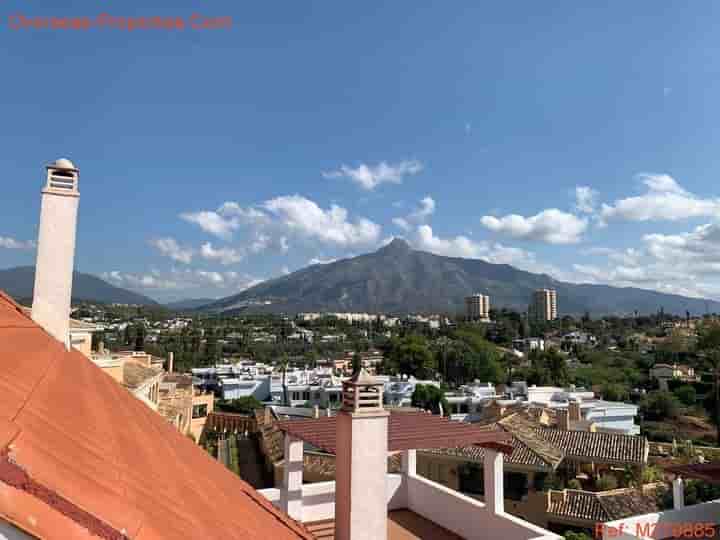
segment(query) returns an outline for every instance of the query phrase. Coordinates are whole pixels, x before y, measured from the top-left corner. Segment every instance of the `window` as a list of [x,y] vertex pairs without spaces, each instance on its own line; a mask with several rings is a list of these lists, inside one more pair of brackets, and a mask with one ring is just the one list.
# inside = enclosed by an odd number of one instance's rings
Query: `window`
[[308,401],[310,398],[310,392],[308,391],[306,391],[302,393],[303,397],[302,398],[303,400]]
[[203,418],[207,416],[207,404],[200,404],[198,405],[194,405],[193,408],[192,415],[193,419],[198,418]]

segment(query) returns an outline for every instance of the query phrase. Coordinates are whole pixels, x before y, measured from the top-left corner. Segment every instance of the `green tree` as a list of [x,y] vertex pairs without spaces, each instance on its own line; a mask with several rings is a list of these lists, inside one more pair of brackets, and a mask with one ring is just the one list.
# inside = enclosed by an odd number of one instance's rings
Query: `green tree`
[[440,405],[442,405],[442,410],[444,415],[449,415],[449,404],[442,390],[434,385],[429,385],[417,384],[411,397],[411,405],[425,410],[430,410],[435,414],[440,414]]
[[673,419],[677,417],[679,413],[679,401],[672,393],[665,391],[654,391],[647,394],[641,403],[640,410],[645,417],[650,420],[656,420]]
[[678,399],[682,403],[687,406],[691,406],[696,403],[697,395],[696,389],[689,385],[684,385],[675,389],[673,393]]
[[250,414],[256,409],[261,409],[265,406],[253,396],[245,396],[240,398],[229,400],[217,400],[216,405],[220,411],[241,414]]
[[435,359],[430,349],[426,338],[417,334],[412,334],[399,339],[394,340],[391,344],[388,358],[390,366],[398,373],[413,376],[420,379],[428,379],[434,377],[435,371]]
[[607,383],[602,386],[601,392],[603,399],[610,401],[624,401],[628,399],[629,394],[629,390],[627,386],[622,384],[616,383]]

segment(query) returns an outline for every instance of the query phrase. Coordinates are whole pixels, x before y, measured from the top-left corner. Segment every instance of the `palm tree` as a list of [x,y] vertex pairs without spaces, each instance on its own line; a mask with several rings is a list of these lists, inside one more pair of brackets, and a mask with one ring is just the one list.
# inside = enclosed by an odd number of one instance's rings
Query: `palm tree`
[[280,367],[282,374],[283,401],[283,406],[289,406],[288,393],[286,381],[286,374],[289,363],[288,357],[286,353],[283,353],[280,359]]

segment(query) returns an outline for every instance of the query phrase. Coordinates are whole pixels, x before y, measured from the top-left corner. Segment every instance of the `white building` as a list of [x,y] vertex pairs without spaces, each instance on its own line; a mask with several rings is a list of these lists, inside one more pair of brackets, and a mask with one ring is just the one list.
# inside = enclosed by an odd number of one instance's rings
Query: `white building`
[[553,289],[539,289],[534,292],[532,298],[530,306],[529,314],[531,318],[537,321],[544,322],[556,320],[558,315],[557,304],[557,292]]
[[449,415],[452,420],[466,421],[470,422],[479,418],[484,406],[492,400],[502,397],[496,393],[496,387],[491,383],[481,383],[476,380],[473,384],[461,386],[456,392],[446,392],[445,397],[450,407]]
[[466,316],[468,320],[489,320],[490,302],[489,296],[480,294],[475,294],[465,298]]
[[512,345],[514,350],[516,350],[525,354],[530,352],[534,350],[545,351],[545,340],[541,338],[535,337],[530,338],[518,339],[513,340]]
[[554,387],[542,387],[532,386],[527,388],[526,395],[526,401],[530,404],[542,405],[559,411],[567,410],[571,402],[580,403],[581,419],[595,424],[597,430],[604,430],[633,435],[640,434],[640,428],[635,422],[638,412],[638,406],[626,403],[608,401],[596,398],[593,392],[582,389]]
[[399,407],[411,405],[411,397],[417,385],[431,385],[440,388],[440,383],[436,381],[424,380],[418,380],[413,377],[400,376],[402,377],[390,377],[384,384],[384,398],[387,405]]

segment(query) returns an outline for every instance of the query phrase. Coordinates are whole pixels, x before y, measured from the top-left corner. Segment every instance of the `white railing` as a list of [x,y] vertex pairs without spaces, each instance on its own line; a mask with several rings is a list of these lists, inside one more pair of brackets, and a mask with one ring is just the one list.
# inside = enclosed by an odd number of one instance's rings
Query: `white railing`
[[[596,535],[599,539],[601,532],[603,540],[634,540],[650,538],[670,538],[695,537],[696,532],[706,527],[714,528],[715,534],[720,530],[720,499],[717,500],[677,509],[631,517],[602,524],[597,526]],[[689,534],[685,531],[689,528],[693,529]],[[706,537],[712,537],[711,533]]]
[[[514,540],[560,540],[560,537],[532,524],[505,513],[493,514],[483,503],[417,475],[388,474],[386,499],[389,510],[408,509],[467,540],[487,540],[491,539]],[[335,481],[302,485],[303,499],[302,522],[311,522],[334,519],[335,515]],[[274,488],[259,491],[274,505],[280,508],[280,489]]]
[[[335,481],[328,481],[302,485],[303,500],[302,521],[306,523],[334,519],[335,515]],[[386,497],[388,510],[407,508],[403,476],[399,474],[387,474],[387,492]],[[259,490],[274,506],[280,508],[280,490],[276,488]]]

